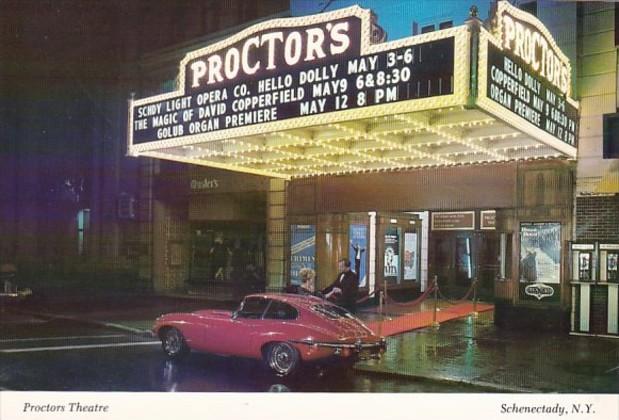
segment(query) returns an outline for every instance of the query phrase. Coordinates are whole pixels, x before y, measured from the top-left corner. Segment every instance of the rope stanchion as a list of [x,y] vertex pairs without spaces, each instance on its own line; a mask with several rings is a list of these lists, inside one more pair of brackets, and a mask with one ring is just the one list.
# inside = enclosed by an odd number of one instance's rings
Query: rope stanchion
[[437,328],[440,326],[440,325],[437,319],[437,315],[438,307],[437,309],[438,297],[439,288],[438,286],[437,277],[435,274],[434,279],[434,283],[433,285],[434,295],[433,316],[432,327]]
[[473,314],[472,312],[473,317],[477,317],[478,316],[477,305],[477,298],[476,294],[477,286],[477,278],[476,278],[473,283]]

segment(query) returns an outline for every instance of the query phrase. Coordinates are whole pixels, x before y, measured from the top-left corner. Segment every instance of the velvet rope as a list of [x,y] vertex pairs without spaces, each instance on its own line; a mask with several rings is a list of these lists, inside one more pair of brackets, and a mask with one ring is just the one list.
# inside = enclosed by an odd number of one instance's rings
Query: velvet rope
[[416,299],[412,301],[408,302],[397,302],[386,293],[385,292],[385,297],[386,303],[393,304],[397,306],[401,306],[412,307],[417,305],[424,301],[435,289],[436,286],[434,284],[429,287],[425,292]]
[[448,303],[452,305],[455,305],[468,299],[473,291],[477,284],[477,280],[475,280],[471,285],[465,295],[461,298],[456,300],[447,298],[441,291],[439,287],[437,285],[439,296]]

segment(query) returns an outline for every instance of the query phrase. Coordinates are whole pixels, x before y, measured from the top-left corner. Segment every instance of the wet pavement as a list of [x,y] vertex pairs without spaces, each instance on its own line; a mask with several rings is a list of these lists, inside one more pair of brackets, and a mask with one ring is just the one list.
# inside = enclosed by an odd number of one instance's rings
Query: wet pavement
[[389,338],[387,352],[381,360],[357,363],[355,369],[389,376],[396,375],[400,377],[423,378],[454,383],[471,384],[497,391],[534,392],[619,393],[619,340],[610,338],[572,336],[565,334],[538,333],[500,329],[494,326],[491,312],[454,320],[441,324],[439,328],[427,328]]
[[[554,392],[619,393],[619,339],[573,336],[561,333],[538,333],[499,329],[492,323],[492,311],[442,323],[438,329],[426,328],[388,338],[388,350],[382,360],[356,363],[353,373],[303,372],[301,381],[293,379],[285,381],[273,377],[254,361],[194,354],[183,364],[171,364],[166,362],[157,343],[144,333],[151,327],[153,319],[162,313],[212,307],[233,309],[236,302],[172,297],[126,297],[80,299],[72,303],[52,299],[32,300],[13,311],[0,314],[0,341],[0,356],[0,387],[12,389],[149,391],[158,390],[205,391],[286,391],[459,392]],[[371,308],[362,309],[359,316],[370,321],[396,317],[410,312],[411,308],[391,306],[383,316]],[[62,345],[73,347],[67,350],[3,353],[2,349],[24,347],[52,347]],[[433,307],[433,302],[427,301],[412,311],[428,310]],[[92,335],[109,336],[92,340]],[[38,342],[16,340],[42,339]],[[450,306],[442,301],[438,307]],[[53,341],[53,336],[64,338]],[[111,346],[96,347],[103,343]]]

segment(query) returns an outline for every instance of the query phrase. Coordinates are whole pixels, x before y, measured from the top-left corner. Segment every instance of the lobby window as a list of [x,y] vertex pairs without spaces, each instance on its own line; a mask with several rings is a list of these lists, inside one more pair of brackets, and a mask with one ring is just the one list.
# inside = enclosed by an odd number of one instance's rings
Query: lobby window
[[77,234],[78,255],[82,256],[86,254],[86,239],[88,235],[88,231],[90,226],[90,209],[83,209],[78,211],[77,218]]
[[606,114],[603,118],[603,159],[619,159],[619,113],[615,113],[613,114]]

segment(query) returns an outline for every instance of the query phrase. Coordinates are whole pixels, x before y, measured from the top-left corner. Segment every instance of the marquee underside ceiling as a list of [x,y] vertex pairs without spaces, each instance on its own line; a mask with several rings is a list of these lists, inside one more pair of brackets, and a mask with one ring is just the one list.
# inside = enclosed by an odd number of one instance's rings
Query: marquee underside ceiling
[[565,154],[516,129],[497,118],[479,109],[456,107],[366,119],[215,141],[205,142],[141,152],[141,155],[226,169],[236,171],[290,179],[294,178],[353,173],[388,171],[440,166],[466,165],[493,162],[504,162],[517,160],[567,157]]

